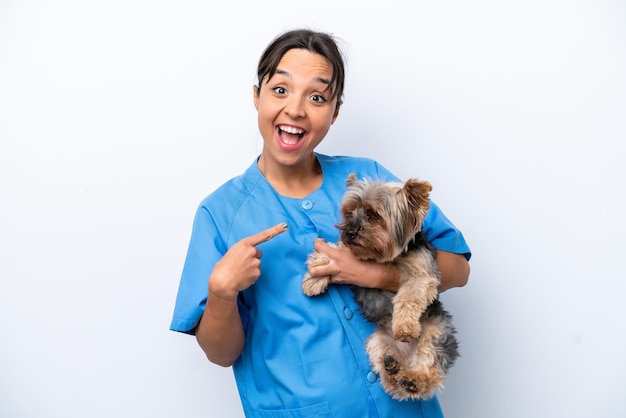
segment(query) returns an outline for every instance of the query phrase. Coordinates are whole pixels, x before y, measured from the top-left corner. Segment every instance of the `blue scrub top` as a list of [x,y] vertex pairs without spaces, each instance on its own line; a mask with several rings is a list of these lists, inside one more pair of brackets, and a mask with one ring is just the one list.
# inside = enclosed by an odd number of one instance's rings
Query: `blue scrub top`
[[[240,294],[239,309],[246,336],[245,347],[233,367],[246,417],[442,417],[436,396],[428,401],[395,401],[384,392],[375,373],[371,370],[364,345],[375,326],[362,318],[348,285],[331,285],[326,293],[310,298],[302,293],[301,282],[307,268],[306,261],[316,238],[320,237],[330,242],[337,242],[340,233],[335,226],[340,220],[339,205],[346,189],[346,179],[350,173],[356,173],[357,178],[399,180],[374,160],[351,157],[334,157],[316,154],[323,173],[323,185],[307,197],[298,199],[280,196],[263,177],[255,161],[242,175],[232,179],[203,200],[197,210],[170,329],[192,334],[203,313],[207,296],[207,281],[215,264],[230,247],[242,239],[282,222],[289,223],[289,230],[258,246],[263,252],[260,277],[255,284]],[[433,202],[422,229],[436,249],[463,254],[469,259],[470,251],[462,235],[443,214]]]

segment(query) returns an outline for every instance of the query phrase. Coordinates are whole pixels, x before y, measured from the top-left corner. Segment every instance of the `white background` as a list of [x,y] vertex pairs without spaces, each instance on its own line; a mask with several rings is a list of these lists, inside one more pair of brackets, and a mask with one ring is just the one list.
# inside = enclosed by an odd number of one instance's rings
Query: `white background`
[[214,188],[245,169],[261,149],[251,92],[257,61],[265,45],[280,31],[301,26],[333,32],[341,39],[348,58],[348,83],[342,113],[319,152],[374,157],[401,177],[418,176],[434,183],[433,198],[464,232],[473,250],[471,282],[442,296],[459,329],[462,353],[440,397],[448,418],[626,417],[626,339],[624,335],[626,247],[624,142],[626,138],[626,7],[623,1],[401,1],[231,2],[122,0],[85,1],[1,0],[0,5],[0,417],[38,417],[242,417],[232,372],[207,362],[193,338],[167,331],[196,205]]

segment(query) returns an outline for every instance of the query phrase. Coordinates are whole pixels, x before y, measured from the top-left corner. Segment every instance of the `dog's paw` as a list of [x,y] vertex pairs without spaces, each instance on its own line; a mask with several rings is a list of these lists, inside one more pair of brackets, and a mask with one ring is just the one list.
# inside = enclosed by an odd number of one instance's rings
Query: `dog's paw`
[[406,370],[402,376],[398,376],[397,381],[397,390],[395,398],[399,400],[410,399],[429,399],[438,390],[442,388],[445,377],[441,370],[434,366],[427,369],[418,370]]
[[308,296],[313,296],[318,295],[326,291],[331,281],[330,276],[318,277],[314,277],[307,273],[304,278],[302,282],[302,289],[304,293]]
[[417,393],[419,389],[418,390],[418,385],[416,381],[407,377],[408,376],[403,376],[400,380],[400,386],[405,390],[410,393]]
[[420,335],[422,327],[418,316],[416,319],[414,315],[403,316],[403,315],[394,316],[392,319],[392,330],[394,338],[399,341],[406,342],[418,337]]
[[392,332],[395,339],[399,341],[407,342],[415,338],[419,337],[422,330],[422,326],[420,321],[423,311],[421,304],[410,301],[396,301],[394,303],[392,318]]
[[[325,292],[331,281],[331,276],[312,277],[308,271],[303,278],[302,287],[303,292],[308,296],[314,296]],[[327,265],[330,261],[327,257],[316,251],[314,251],[309,255],[307,263],[308,268],[313,267]]]
[[315,251],[308,255],[307,264],[308,268],[312,267],[328,265],[330,263],[330,259],[328,258],[324,255],[316,251]]
[[390,375],[394,375],[398,373],[400,370],[400,366],[398,360],[393,356],[389,354],[386,354],[383,359],[384,368]]

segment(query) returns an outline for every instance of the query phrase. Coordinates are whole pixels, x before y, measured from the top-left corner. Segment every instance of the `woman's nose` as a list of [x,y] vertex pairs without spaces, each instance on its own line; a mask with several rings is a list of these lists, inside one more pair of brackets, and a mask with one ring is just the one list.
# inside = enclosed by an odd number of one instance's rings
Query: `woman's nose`
[[298,97],[293,97],[289,99],[285,108],[285,112],[291,117],[295,119],[298,118],[304,117],[306,113],[305,111],[304,100]]

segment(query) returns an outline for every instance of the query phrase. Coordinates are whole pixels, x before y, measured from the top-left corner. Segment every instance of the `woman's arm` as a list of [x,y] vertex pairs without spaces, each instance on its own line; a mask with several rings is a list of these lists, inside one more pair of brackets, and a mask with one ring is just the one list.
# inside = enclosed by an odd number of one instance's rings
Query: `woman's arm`
[[206,307],[195,333],[197,341],[209,360],[214,363],[226,367],[233,364],[243,349],[245,341],[245,335],[238,308],[237,300],[239,293],[254,284],[259,277],[262,253],[256,246],[287,230],[287,224],[280,224],[252,236],[243,239],[231,247],[214,267],[209,280]]
[[[397,292],[399,284],[399,273],[396,267],[390,264],[383,264],[371,261],[363,261],[358,259],[346,248],[336,249],[326,244],[321,238],[315,241],[315,250],[330,258],[330,264],[310,268],[309,273],[314,276],[332,275],[332,283],[341,284],[352,284],[363,287],[379,288]],[[440,292],[456,287],[461,287],[468,283],[470,269],[469,264],[463,255],[437,250],[437,261],[440,270],[441,280],[439,287]]]
[[470,271],[470,266],[464,255],[437,250],[436,253],[437,262],[440,270],[441,281],[438,288],[440,292],[442,292],[451,288],[462,287],[468,283]]
[[233,300],[222,297],[209,290],[205,311],[195,332],[196,338],[200,346],[209,360],[213,363],[226,367],[232,365],[242,351],[245,342],[245,338],[242,324],[238,309],[236,298]]

